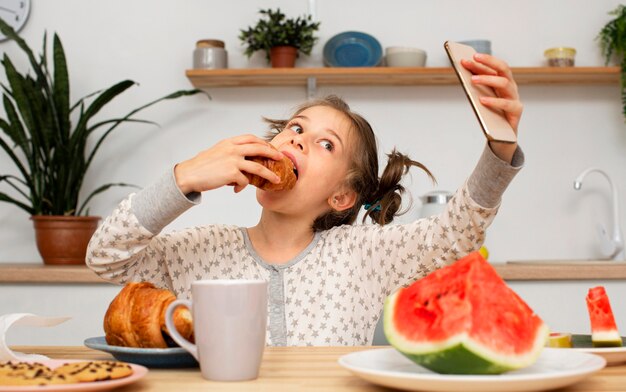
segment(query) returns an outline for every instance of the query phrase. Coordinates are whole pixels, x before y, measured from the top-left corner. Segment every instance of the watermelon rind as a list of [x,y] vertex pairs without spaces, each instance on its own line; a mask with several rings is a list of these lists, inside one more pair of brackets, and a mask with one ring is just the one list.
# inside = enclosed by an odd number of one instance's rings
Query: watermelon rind
[[559,348],[573,348],[572,339],[572,333],[561,333],[553,332],[549,334],[548,343],[547,341],[546,347]]
[[614,331],[610,331],[592,332],[592,345],[595,347],[622,347],[622,339],[617,331],[613,330]]
[[543,323],[537,333],[533,348],[527,354],[515,355],[508,355],[496,352],[472,339],[467,333],[457,334],[444,341],[434,342],[414,342],[405,338],[396,330],[393,320],[394,309],[398,291],[388,297],[385,302],[384,313],[384,329],[386,337],[390,344],[409,359],[422,366],[439,373],[448,374],[499,374],[529,366],[537,360],[548,338],[549,328]]

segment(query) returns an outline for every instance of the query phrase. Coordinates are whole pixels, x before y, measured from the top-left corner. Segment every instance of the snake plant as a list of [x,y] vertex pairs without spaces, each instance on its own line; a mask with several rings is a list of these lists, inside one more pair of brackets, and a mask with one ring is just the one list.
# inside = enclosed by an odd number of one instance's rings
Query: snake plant
[[0,192],[0,201],[11,203],[32,215],[82,215],[88,213],[87,205],[93,197],[115,186],[130,186],[124,183],[107,183],[91,191],[83,200],[79,199],[86,174],[102,144],[112,131],[126,123],[154,123],[135,118],[135,114],[161,101],[197,94],[200,90],[180,90],[155,100],[135,109],[120,117],[96,120],[96,115],[117,96],[136,84],[130,80],[124,80],[112,86],[88,95],[70,105],[70,87],[65,53],[59,36],[54,34],[52,49],[52,64],[48,62],[46,33],[43,38],[43,50],[37,59],[29,46],[10,26],[0,19],[0,32],[15,42],[28,59],[32,72],[20,72],[6,53],[0,61],[5,71],[7,84],[2,84],[5,118],[0,117],[0,154],[3,150],[15,167],[12,174],[0,174],[0,185],[12,193]]

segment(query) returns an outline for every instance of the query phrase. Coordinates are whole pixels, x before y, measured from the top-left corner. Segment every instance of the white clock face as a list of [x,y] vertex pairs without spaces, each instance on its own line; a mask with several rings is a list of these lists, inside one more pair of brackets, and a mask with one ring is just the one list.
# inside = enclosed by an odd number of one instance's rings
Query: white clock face
[[[13,27],[14,30],[19,31],[23,26],[28,18],[31,4],[30,0],[0,0],[0,18],[4,20],[8,24]],[[0,33],[0,41],[7,40],[6,36]]]

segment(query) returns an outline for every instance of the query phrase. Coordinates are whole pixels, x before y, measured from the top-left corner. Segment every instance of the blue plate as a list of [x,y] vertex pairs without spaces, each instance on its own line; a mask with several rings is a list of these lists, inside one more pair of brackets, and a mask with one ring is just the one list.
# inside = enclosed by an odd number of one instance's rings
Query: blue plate
[[324,46],[323,53],[324,61],[327,66],[334,67],[371,67],[376,66],[381,62],[382,56],[382,48],[379,42],[375,38],[368,34],[354,31],[348,31],[336,35],[329,39]]
[[84,341],[84,345],[90,348],[106,352],[111,354],[120,361],[143,365],[152,368],[180,368],[199,367],[198,363],[194,357],[188,352],[182,348],[178,347],[166,348],[136,348],[130,347],[114,346],[107,344],[104,336],[89,338]]

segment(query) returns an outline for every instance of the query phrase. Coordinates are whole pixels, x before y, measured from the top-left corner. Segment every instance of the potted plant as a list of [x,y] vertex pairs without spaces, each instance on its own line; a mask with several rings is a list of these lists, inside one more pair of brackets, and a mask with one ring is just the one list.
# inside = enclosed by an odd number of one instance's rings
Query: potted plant
[[0,118],[0,147],[15,165],[15,174],[0,174],[0,185],[4,185],[11,193],[0,192],[0,201],[11,203],[28,213],[34,222],[38,248],[46,264],[84,264],[87,244],[97,225],[100,217],[82,216],[88,213],[87,206],[94,196],[114,186],[129,186],[123,183],[112,183],[101,185],[79,200],[86,173],[107,136],[121,125],[128,122],[151,123],[134,117],[136,113],[161,101],[199,93],[199,90],[178,91],[146,104],[129,112],[125,116],[111,119],[94,119],[100,110],[120,94],[136,84],[132,81],[124,80],[108,88],[89,95],[70,105],[70,88],[65,53],[60,39],[55,33],[53,41],[52,63],[48,62],[46,34],[43,39],[43,52],[37,59],[27,44],[10,26],[0,19],[0,31],[10,39],[14,40],[28,58],[32,72],[20,73],[6,53],[0,61],[6,74],[7,85],[2,85],[5,118]]
[[616,18],[608,22],[601,30],[597,38],[600,42],[602,53],[605,58],[605,65],[608,65],[610,61],[614,59],[620,64],[621,70],[621,90],[623,110],[623,114],[626,120],[626,6],[620,5],[608,14],[617,16]]
[[278,8],[274,11],[270,9],[258,11],[262,16],[255,26],[240,30],[239,38],[246,47],[244,54],[250,58],[254,52],[261,50],[266,52],[266,57],[273,67],[294,67],[296,57],[301,53],[309,56],[317,38],[313,35],[318,29],[321,22],[313,22],[310,15],[305,17],[287,18]]

